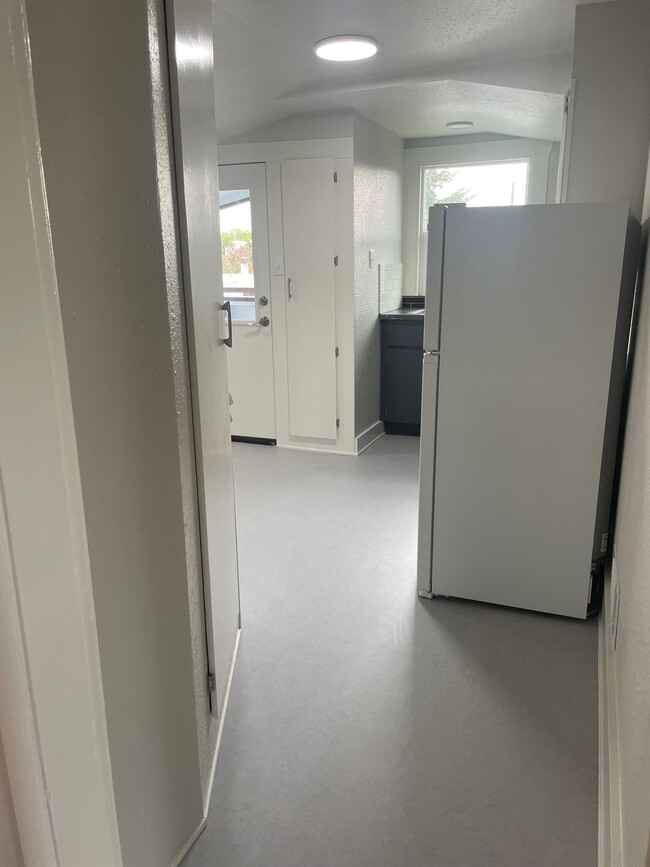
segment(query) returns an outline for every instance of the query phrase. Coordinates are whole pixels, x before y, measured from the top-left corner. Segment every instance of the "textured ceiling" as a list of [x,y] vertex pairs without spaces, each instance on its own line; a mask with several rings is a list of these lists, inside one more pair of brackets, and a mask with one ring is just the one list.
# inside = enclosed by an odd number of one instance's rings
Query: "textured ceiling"
[[[475,120],[475,131],[558,139],[561,130],[562,94],[568,84],[576,0],[340,0],[214,0],[219,138],[220,142],[297,112],[353,108],[406,138],[444,134],[446,121],[460,119]],[[314,57],[313,44],[323,37],[343,33],[360,33],[377,38],[380,52],[372,59],[354,64],[329,64]]]

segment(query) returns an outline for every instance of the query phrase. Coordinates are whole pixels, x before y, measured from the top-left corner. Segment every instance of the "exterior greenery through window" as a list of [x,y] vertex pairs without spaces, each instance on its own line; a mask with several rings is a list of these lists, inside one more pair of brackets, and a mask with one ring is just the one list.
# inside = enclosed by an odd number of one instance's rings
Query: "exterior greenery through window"
[[221,250],[224,297],[230,301],[233,322],[249,322],[255,320],[255,297],[254,264],[252,234],[252,219],[250,190],[221,190],[220,196]]
[[528,199],[529,159],[523,160],[436,166],[423,166],[421,172],[420,209],[420,243],[418,269],[419,273],[419,292],[425,293],[428,210],[434,204],[462,203],[470,207],[525,205]]

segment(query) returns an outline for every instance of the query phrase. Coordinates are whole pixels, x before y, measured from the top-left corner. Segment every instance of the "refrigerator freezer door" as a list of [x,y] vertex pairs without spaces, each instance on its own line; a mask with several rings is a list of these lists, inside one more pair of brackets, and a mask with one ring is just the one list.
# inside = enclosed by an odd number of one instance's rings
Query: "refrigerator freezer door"
[[437,424],[432,592],[582,618],[586,616],[601,461],[628,215],[628,206],[622,203],[455,209],[447,215]]
[[447,208],[440,206],[430,208],[428,226],[425,311],[424,342],[424,350],[435,351],[439,350],[440,332],[440,311],[442,299],[442,289],[445,225]]
[[420,444],[420,476],[419,499],[417,570],[418,591],[421,595],[430,596],[431,588],[431,566],[433,517],[436,427],[439,358],[437,354],[425,354],[423,360],[422,404]]

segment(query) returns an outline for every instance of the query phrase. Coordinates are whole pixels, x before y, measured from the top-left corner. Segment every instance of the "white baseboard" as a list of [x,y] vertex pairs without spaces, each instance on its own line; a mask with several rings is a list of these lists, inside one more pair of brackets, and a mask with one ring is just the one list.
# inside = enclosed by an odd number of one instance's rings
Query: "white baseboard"
[[277,448],[282,448],[291,450],[304,451],[314,453],[329,454],[333,454],[347,456],[356,456],[356,452],[339,449],[329,448],[321,448],[281,443],[277,443]]
[[169,867],[178,867],[178,866],[205,828],[207,823],[205,818],[203,818],[195,830],[172,859],[169,864]]
[[623,867],[622,825],[616,691],[616,677],[611,632],[611,602],[610,598],[611,576],[608,568],[605,580],[603,607],[598,624],[598,674],[599,696],[599,822],[598,845],[598,867]]
[[211,796],[214,784],[217,762],[222,739],[224,723],[228,706],[235,665],[237,657],[241,633],[241,626],[237,631],[224,700],[223,709],[219,720],[217,736],[209,781],[203,805],[204,811],[204,816],[207,818]]
[[384,423],[381,421],[377,421],[356,437],[356,451],[358,455],[371,445],[382,436],[384,435]]

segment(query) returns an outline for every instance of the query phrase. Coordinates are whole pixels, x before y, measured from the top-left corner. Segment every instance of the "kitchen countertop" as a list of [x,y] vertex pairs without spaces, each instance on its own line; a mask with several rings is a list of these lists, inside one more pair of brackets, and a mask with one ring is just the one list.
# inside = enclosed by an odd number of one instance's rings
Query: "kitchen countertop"
[[385,321],[397,321],[412,320],[416,322],[423,320],[424,308],[400,308],[393,311],[379,314],[379,319]]

